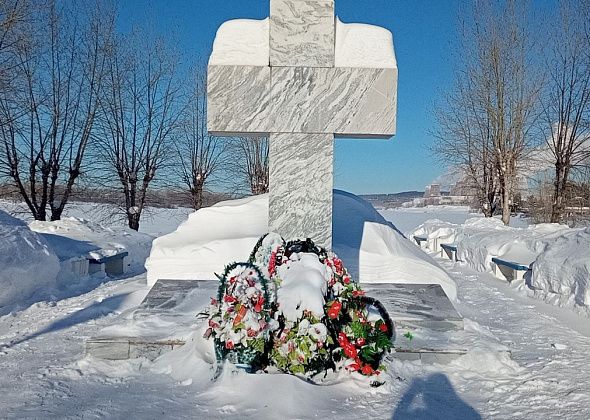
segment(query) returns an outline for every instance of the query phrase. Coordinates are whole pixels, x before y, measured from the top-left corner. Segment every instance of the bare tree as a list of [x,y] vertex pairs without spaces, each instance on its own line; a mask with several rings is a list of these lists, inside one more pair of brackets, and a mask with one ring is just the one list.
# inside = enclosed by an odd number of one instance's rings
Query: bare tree
[[474,2],[472,12],[466,19],[462,35],[464,44],[460,51],[460,69],[457,73],[454,91],[447,95],[447,102],[442,104],[450,109],[439,109],[439,126],[438,137],[441,142],[435,149],[445,159],[451,159],[463,167],[477,190],[485,214],[490,216],[497,193],[502,207],[502,222],[509,223],[519,162],[526,153],[531,140],[535,120],[539,86],[531,57],[533,49],[526,19],[526,9],[522,1],[510,0],[500,3],[479,0]]
[[442,101],[436,109],[436,116],[438,127],[434,134],[437,141],[432,149],[442,162],[459,167],[463,179],[474,193],[481,211],[486,217],[490,217],[495,213],[497,188],[493,144],[491,134],[491,124],[489,116],[481,106],[476,90],[465,69],[457,74],[453,91],[447,93]]
[[550,221],[554,223],[561,222],[564,214],[566,193],[572,171],[586,160],[590,154],[590,43],[587,31],[589,25],[583,9],[577,1],[562,0],[560,18],[551,43],[552,48],[548,60],[549,83],[544,99],[544,109],[547,146],[551,152],[555,175]]
[[0,143],[2,151],[0,158],[0,168],[12,181],[36,220],[46,220],[48,206],[51,210],[51,220],[59,220],[69,199],[74,185],[82,171],[85,153],[94,125],[98,109],[98,99],[102,86],[108,46],[114,29],[114,11],[102,2],[95,2],[93,6],[78,10],[62,2],[51,0],[46,8],[40,9],[31,27],[30,38],[20,44],[15,52],[16,68],[18,84],[16,88],[0,92],[0,119],[6,122],[0,127]]
[[206,93],[206,73],[202,67],[198,67],[193,77],[193,82],[190,87],[189,103],[184,110],[182,119],[179,123],[178,135],[175,144],[179,164],[176,167],[179,176],[191,195],[193,208],[198,211],[203,205],[203,193],[208,182],[223,165],[223,159],[225,147],[225,139],[208,135],[206,114],[207,110]]
[[230,156],[226,168],[232,179],[237,180],[240,184],[244,184],[249,188],[249,192],[254,195],[263,194],[268,192],[269,180],[269,142],[267,137],[238,137],[230,140],[230,144],[228,152]]
[[173,150],[169,143],[181,114],[178,108],[178,102],[180,98],[180,85],[178,77],[178,59],[162,39],[151,40],[144,36],[137,36],[119,37],[113,48],[107,74],[106,91],[101,100],[101,117],[99,137],[100,151],[108,163],[110,172],[115,174],[124,196],[126,215],[130,229],[138,230],[141,216],[146,203],[146,195],[157,173],[163,166]]

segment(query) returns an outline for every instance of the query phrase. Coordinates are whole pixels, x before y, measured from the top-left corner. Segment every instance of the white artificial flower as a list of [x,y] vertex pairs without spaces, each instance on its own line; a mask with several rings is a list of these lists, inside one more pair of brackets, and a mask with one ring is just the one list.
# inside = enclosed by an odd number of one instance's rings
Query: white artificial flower
[[327,338],[327,332],[328,334],[327,327],[322,323],[317,323],[310,326],[308,333],[310,337],[317,341],[325,342]]
[[310,327],[310,323],[309,320],[305,319],[304,319],[300,321],[298,329],[298,335],[300,336],[304,336],[308,334],[308,331]]

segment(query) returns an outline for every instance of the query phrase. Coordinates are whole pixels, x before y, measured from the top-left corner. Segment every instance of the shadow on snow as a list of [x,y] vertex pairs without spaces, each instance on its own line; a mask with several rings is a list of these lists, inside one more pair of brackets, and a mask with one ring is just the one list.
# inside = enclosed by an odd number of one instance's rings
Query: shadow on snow
[[448,378],[443,373],[437,373],[424,378],[417,378],[413,380],[408,389],[399,402],[393,414],[392,420],[449,419],[476,420],[482,419],[480,415],[475,409],[465,402],[458,396]]

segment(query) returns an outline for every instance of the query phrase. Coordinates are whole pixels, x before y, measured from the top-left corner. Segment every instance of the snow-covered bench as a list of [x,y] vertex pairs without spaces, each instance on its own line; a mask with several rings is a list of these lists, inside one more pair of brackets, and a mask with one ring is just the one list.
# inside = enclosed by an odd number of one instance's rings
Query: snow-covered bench
[[97,258],[88,257],[89,265],[88,274],[92,275],[99,272],[103,272],[110,276],[113,275],[119,275],[124,274],[124,258],[128,256],[128,252],[124,251],[112,255],[104,256]]
[[453,244],[442,244],[440,245],[441,249],[441,257],[445,255],[452,261],[457,261],[457,246]]
[[[428,242],[427,243],[428,239],[427,237],[419,236],[415,236],[413,237],[415,241],[420,247],[421,248],[425,248],[425,246]],[[424,243],[425,245],[422,244]]]
[[521,280],[524,278],[524,274],[530,269],[530,263],[520,262],[503,258],[495,257],[492,260],[492,266],[494,274],[497,278],[509,281],[516,280]]

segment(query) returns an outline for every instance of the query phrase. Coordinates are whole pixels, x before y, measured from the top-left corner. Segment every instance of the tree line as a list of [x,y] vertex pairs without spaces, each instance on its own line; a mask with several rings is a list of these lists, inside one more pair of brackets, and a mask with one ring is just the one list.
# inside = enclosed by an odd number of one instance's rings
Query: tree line
[[124,213],[130,228],[137,230],[151,189],[161,187],[182,189],[190,194],[192,207],[199,209],[203,204],[203,196],[212,181],[228,191],[258,194],[268,190],[268,140],[264,138],[217,138],[209,135],[206,126],[206,67],[196,61],[190,66],[180,65],[190,60],[174,48],[171,41],[136,28],[127,33],[117,31],[117,4],[106,0],[0,0],[0,183],[21,197],[35,220],[59,220],[79,185],[84,182],[95,190],[114,190],[117,203]]
[[456,54],[457,62],[452,87],[446,90],[435,107],[437,126],[433,133],[436,140],[434,152],[444,163],[456,166],[476,197],[481,211],[488,217],[500,212],[504,223],[508,224],[518,191],[519,180],[533,177],[544,169],[550,179],[551,201],[543,221],[562,222],[565,214],[568,192],[584,183],[589,186],[588,169],[590,165],[590,0],[559,0],[550,12],[543,14],[523,0],[504,0],[500,2],[485,0],[474,0],[462,10],[458,26],[461,41]]

